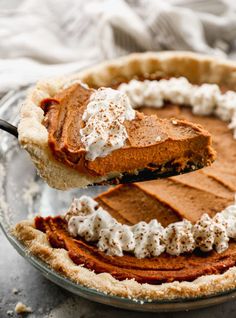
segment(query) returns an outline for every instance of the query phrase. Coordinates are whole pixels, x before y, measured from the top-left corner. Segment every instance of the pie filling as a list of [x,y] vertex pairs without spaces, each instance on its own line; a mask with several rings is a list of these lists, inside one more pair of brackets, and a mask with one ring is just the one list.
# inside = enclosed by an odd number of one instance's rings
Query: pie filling
[[128,254],[120,257],[114,256],[110,256],[105,253],[100,251],[95,245],[89,244],[81,239],[76,239],[70,236],[67,230],[67,223],[63,218],[59,217],[52,218],[52,217],[45,218],[37,217],[35,220],[35,225],[38,230],[45,232],[52,247],[57,248],[63,248],[67,250],[70,257],[75,264],[83,266],[98,273],[109,273],[118,280],[133,279],[141,283],[159,284],[164,282],[181,281],[191,281],[202,275],[220,274],[236,264],[236,243],[232,242],[224,253],[218,253],[214,251],[207,253],[197,251],[193,253],[174,256],[164,253],[157,257],[141,259],[135,257]]
[[[103,89],[94,93],[95,91],[77,83],[56,94],[53,99],[46,99],[42,101],[41,106],[45,112],[44,124],[47,128],[49,135],[49,146],[56,159],[74,168],[78,171],[93,176],[108,176],[114,172],[118,174],[126,173],[134,174],[141,170],[146,174],[165,172],[188,170],[198,169],[211,164],[215,157],[215,153],[211,146],[211,135],[200,126],[181,119],[161,119],[154,115],[146,115],[134,111],[123,96],[119,97],[119,103],[113,107],[117,97],[107,93],[111,101],[109,106],[103,96],[108,89]],[[94,107],[90,107],[96,97],[101,110],[97,107],[97,111],[91,112]],[[115,113],[116,107],[120,109],[120,113]],[[101,101],[95,94],[101,94]],[[125,115],[123,109],[129,109]]]

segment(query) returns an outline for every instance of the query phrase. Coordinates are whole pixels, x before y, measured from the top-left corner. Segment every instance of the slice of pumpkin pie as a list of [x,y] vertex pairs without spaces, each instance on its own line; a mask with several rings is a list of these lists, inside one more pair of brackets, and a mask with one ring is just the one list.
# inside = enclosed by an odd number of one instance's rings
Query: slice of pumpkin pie
[[[40,173],[50,186],[60,189],[66,189],[72,187],[82,187],[93,184],[116,184],[160,178],[195,170],[211,164],[215,157],[215,153],[211,146],[211,135],[199,125],[191,123],[185,120],[169,119],[161,119],[154,115],[145,115],[133,109],[127,95],[119,90],[104,87],[97,89],[90,88],[80,82],[76,82],[57,90],[49,97],[44,98],[40,97],[38,101],[38,106],[32,106],[32,101],[28,101],[22,109],[19,136],[21,144],[28,150]],[[35,118],[30,122],[26,120],[33,116],[38,117],[35,123]]]

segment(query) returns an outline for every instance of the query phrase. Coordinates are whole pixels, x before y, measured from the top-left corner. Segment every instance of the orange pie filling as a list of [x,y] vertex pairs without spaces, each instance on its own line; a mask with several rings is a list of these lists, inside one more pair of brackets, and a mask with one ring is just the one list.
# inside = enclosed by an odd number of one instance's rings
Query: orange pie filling
[[45,114],[44,124],[48,130],[49,136],[49,146],[55,158],[80,172],[94,176],[108,176],[113,173],[134,173],[145,170],[151,172],[157,169],[174,169],[178,171],[184,170],[187,167],[192,169],[195,165],[196,169],[211,164],[215,157],[215,153],[211,146],[211,135],[199,125],[191,123],[182,119],[177,120],[169,119],[161,119],[154,114],[148,115],[136,111],[134,120],[125,120],[124,125],[127,132],[127,138],[123,147],[115,150],[104,157],[98,157],[93,160],[88,160],[86,157],[87,152],[80,138],[80,132],[84,125],[83,115],[89,102],[90,98],[94,91],[79,84],[75,84],[63,90],[55,95],[53,99],[46,99],[42,101],[41,106],[44,110]]
[[200,276],[221,273],[230,267],[235,265],[236,261],[236,243],[231,243],[226,252],[220,254],[214,251],[210,253],[196,253],[178,256],[173,256],[166,254],[162,254],[158,257],[152,258],[139,259],[128,254],[121,257],[107,255],[103,252],[99,251],[97,247],[87,243],[80,239],[75,239],[70,236],[67,230],[67,224],[65,220],[60,217],[49,217],[45,219],[38,217],[35,221],[36,228],[46,233],[50,243],[55,248],[63,248],[67,250],[70,257],[75,264],[83,266],[98,273],[109,273],[118,280],[133,279],[141,283],[160,284],[158,283],[177,281],[191,281]]

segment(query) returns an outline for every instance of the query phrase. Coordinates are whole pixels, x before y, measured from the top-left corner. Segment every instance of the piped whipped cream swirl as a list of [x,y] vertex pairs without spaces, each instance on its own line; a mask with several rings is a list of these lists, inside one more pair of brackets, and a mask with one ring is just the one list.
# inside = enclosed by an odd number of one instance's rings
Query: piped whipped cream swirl
[[133,108],[136,109],[142,106],[150,106],[160,108],[164,105],[165,101],[177,104],[187,105],[193,107],[193,113],[199,115],[209,115],[214,114],[224,121],[230,121],[229,128],[234,130],[234,136],[236,139],[236,92],[232,91],[227,91],[225,94],[221,93],[219,86],[215,84],[192,85],[187,79],[183,77],[173,78],[149,81],[149,80],[142,81],[132,80],[128,83],[123,83],[117,88],[128,96]]
[[182,221],[173,223],[168,225],[165,231],[166,252],[172,255],[180,255],[181,253],[188,252],[192,252],[195,248],[196,247],[192,231],[193,226],[192,225],[188,220],[184,220]]
[[134,254],[137,258],[156,257],[162,253],[166,252],[172,255],[179,255],[183,253],[191,252],[196,248],[198,248],[205,253],[214,249],[219,253],[225,251],[228,247],[229,238],[236,239],[236,204],[228,207],[223,211],[218,213],[212,218],[205,214],[194,224],[186,220],[170,224],[165,228],[156,220],[152,220],[148,223],[142,221],[132,226],[125,225],[118,222],[94,200],[86,195],[73,201],[66,216],[68,223],[68,231],[74,237],[79,236],[83,238],[87,241],[97,242],[98,249],[110,255],[122,256],[124,252],[129,252]]
[[109,88],[101,88],[91,94],[90,99],[82,118],[85,124],[84,128],[80,129],[81,140],[84,145],[87,152],[86,157],[87,160],[93,160],[99,157],[105,157],[111,152],[124,146],[125,141],[128,137],[126,129],[124,125],[124,120],[133,120],[135,117],[135,112],[132,107],[127,96],[120,91]]
[[224,218],[221,218],[218,213],[212,220],[207,214],[204,214],[198,222],[194,225],[193,230],[193,234],[196,244],[202,251],[206,252],[211,251],[214,246],[216,250],[219,254],[224,251],[228,248],[228,244],[229,238],[227,234],[227,224]]

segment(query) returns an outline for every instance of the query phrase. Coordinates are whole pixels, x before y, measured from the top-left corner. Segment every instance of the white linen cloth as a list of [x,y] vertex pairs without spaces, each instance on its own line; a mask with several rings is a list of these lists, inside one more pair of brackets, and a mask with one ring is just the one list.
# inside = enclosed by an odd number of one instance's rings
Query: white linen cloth
[[233,0],[225,2],[220,0],[134,0],[92,0],[88,1],[78,0],[61,1],[57,0],[24,0],[19,2],[15,8],[0,10],[0,93],[32,83],[41,78],[72,73],[90,64],[132,52],[153,50],[157,51],[165,49],[172,50],[187,50],[223,56],[229,52],[236,37],[236,13]]

